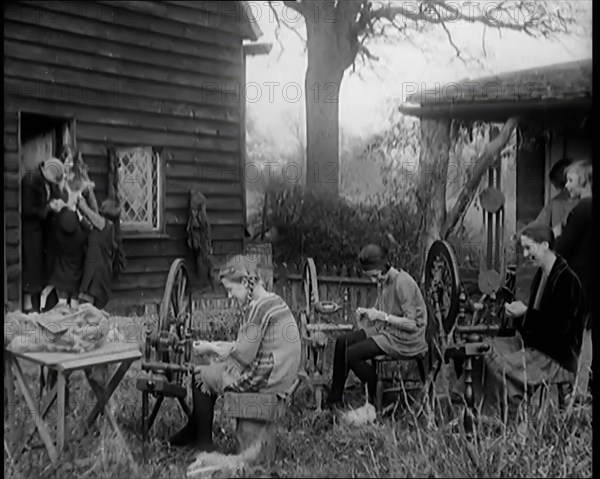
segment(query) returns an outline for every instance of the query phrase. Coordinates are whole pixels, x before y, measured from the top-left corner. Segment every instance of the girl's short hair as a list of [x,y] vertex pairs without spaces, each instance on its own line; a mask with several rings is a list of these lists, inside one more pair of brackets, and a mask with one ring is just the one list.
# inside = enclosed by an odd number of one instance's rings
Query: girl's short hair
[[574,172],[578,176],[580,185],[586,187],[584,186],[592,185],[592,165],[591,161],[587,160],[579,160],[574,162],[567,167],[565,171],[565,175]]
[[556,163],[552,167],[549,174],[549,178],[552,184],[558,189],[564,189],[566,182],[566,169],[575,161],[571,158],[566,157],[561,159]]
[[242,254],[231,257],[221,268],[219,274],[219,280],[226,279],[230,281],[239,282],[244,278],[257,280],[259,279],[257,263],[256,260],[252,260],[247,256]]
[[537,243],[547,242],[551,250],[554,250],[555,242],[555,236],[553,230],[548,226],[537,223],[531,223],[524,228],[520,233],[521,236],[525,236]]

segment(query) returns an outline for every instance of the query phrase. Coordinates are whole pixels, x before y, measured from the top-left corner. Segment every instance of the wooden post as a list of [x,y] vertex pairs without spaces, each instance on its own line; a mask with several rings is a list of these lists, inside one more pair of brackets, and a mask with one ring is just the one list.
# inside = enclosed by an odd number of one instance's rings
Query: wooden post
[[[501,158],[501,174],[503,187],[502,188],[505,197],[504,212],[504,227],[503,231],[504,257],[505,265],[516,264],[516,247],[515,243],[512,239],[512,235],[516,234],[517,222],[516,216],[517,208],[517,202],[516,193],[517,185],[516,148],[510,150],[510,154]],[[514,130],[509,138],[509,143],[516,142],[516,133]]]
[[441,238],[440,226],[446,221],[446,187],[451,139],[450,134],[451,123],[449,119],[430,119],[422,118],[420,122],[421,132],[419,166],[419,206],[423,216],[421,231],[422,245],[421,258],[423,263],[421,267],[421,276],[424,280],[424,266],[426,255],[434,241]]
[[246,58],[247,50],[242,49],[241,54],[241,61],[240,96],[239,100],[240,120],[240,130],[239,134],[240,142],[240,161],[239,165],[240,171],[241,197],[242,201],[243,223],[242,246],[242,252],[248,247],[246,235],[247,225],[247,219],[246,215],[247,207],[246,176],[246,159],[247,155],[246,146]]
[[[22,289],[23,277],[22,270],[23,272],[22,237],[23,239],[22,230],[22,179],[24,174],[23,169],[22,149],[21,140],[22,116],[21,111],[18,111],[18,118],[17,142],[18,148],[18,166],[19,178],[17,191],[18,199],[18,215],[19,221],[18,232],[18,244],[16,253],[18,256],[18,268],[19,272],[18,279],[18,286],[17,309],[21,310],[23,307],[23,293]],[[6,236],[5,238],[5,251],[6,249]]]
[[5,242],[4,249],[4,260],[3,258],[4,264],[4,291],[5,305],[8,300],[8,290],[7,285],[8,287],[7,268],[8,268],[6,254],[6,248],[7,250],[6,241],[6,214],[5,214],[3,219],[4,233]]
[[471,439],[474,431],[474,416],[473,412],[474,408],[474,397],[472,383],[472,356],[467,355],[464,368],[465,380],[465,390],[464,397],[466,405],[464,412],[464,427],[467,438]]

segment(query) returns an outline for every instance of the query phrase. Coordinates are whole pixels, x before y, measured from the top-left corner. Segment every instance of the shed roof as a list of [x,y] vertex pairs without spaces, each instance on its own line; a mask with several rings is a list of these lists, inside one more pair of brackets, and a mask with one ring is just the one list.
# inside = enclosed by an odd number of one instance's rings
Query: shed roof
[[466,117],[474,119],[502,120],[512,115],[544,115],[551,111],[556,112],[585,110],[591,108],[592,88],[592,58],[503,73],[477,78],[439,84],[433,89],[424,89],[408,96],[406,102],[400,109],[404,113],[419,116],[437,116]]
[[235,1],[193,0],[171,0],[164,2],[112,2],[115,3],[127,3],[128,8],[138,8],[143,11],[149,11],[162,12],[163,15],[169,11],[168,6],[170,4],[195,10],[202,13],[195,15],[190,15],[182,17],[182,21],[202,26],[206,25],[208,15],[214,15],[220,20],[225,23],[237,24],[243,39],[254,41],[258,40],[263,34],[253,13],[253,6],[250,2],[241,0]]

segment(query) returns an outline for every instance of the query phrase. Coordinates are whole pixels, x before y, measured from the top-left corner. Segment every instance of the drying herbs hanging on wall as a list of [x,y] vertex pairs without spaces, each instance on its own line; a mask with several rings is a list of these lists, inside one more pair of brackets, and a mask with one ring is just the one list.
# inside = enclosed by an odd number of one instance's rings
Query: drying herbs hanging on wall
[[113,259],[113,277],[116,280],[126,267],[127,261],[123,245],[120,221],[121,210],[120,203],[119,180],[117,167],[116,150],[113,148],[108,148],[109,159],[108,182],[108,197],[103,203],[101,209],[102,213],[106,215],[113,221],[114,225],[116,249]]
[[195,252],[196,264],[196,273],[201,280],[207,279],[211,287],[214,291],[214,285],[211,274],[212,268],[212,263],[209,257],[212,253],[211,227],[206,210],[206,197],[197,189],[190,190],[190,202],[187,229],[188,236],[187,245]]

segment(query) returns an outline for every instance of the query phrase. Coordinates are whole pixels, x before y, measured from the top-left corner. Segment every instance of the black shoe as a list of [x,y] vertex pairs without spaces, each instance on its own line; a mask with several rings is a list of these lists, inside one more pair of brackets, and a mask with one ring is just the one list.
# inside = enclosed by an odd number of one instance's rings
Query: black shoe
[[185,427],[178,432],[170,438],[169,442],[171,446],[178,447],[192,446],[197,440],[197,436],[196,431],[192,422],[189,420]]
[[215,444],[211,441],[198,441],[195,445],[195,450],[198,452],[205,452],[209,453],[217,450],[217,448]]
[[212,431],[214,411],[214,405],[216,400],[216,396],[202,393],[198,387],[194,387],[192,391],[193,395],[193,405],[192,414],[189,418],[186,426],[172,437],[169,442],[173,446],[178,447],[193,446],[200,451],[207,451],[214,450],[212,438]]

